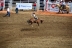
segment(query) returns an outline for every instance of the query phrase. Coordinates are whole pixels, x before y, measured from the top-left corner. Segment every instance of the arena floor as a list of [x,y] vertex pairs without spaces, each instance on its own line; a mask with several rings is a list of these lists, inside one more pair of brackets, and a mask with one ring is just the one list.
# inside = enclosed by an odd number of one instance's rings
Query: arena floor
[[19,14],[15,14],[14,12],[10,14],[12,15],[9,17],[2,17],[5,15],[6,11],[3,12],[0,12],[0,48],[72,48],[72,14],[58,14],[52,15],[55,13],[52,14],[51,12],[51,14],[47,12],[43,12],[39,11],[41,12],[36,12],[36,14],[39,18],[44,20],[43,24],[40,24],[40,26],[36,26],[38,25],[34,23],[33,26],[33,27],[27,23],[27,20],[31,18],[31,13],[33,12],[19,12]]

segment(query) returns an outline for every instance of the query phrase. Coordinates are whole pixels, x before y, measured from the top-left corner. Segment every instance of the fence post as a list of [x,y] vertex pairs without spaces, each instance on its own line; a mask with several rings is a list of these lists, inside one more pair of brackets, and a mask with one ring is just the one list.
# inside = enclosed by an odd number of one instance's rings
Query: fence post
[[40,0],[37,0],[37,4],[36,5],[37,11],[39,11],[40,5]]
[[8,0],[10,1],[9,5],[11,11],[12,9],[12,0]]
[[5,0],[2,1],[4,2],[3,11],[5,8]]

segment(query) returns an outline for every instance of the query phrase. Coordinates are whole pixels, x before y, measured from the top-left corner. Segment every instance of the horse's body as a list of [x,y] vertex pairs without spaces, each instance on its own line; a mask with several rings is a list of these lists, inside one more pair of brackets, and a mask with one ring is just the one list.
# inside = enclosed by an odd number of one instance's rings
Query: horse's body
[[36,19],[32,18],[27,21],[27,22],[32,25],[33,23],[37,23],[39,27],[39,23],[42,23],[44,21],[39,19],[40,18]]
[[70,8],[67,4],[64,9],[62,8],[60,4],[57,4],[55,5],[59,7],[59,12],[58,13],[62,12],[63,14],[63,10],[65,12],[66,10],[66,13],[69,13]]

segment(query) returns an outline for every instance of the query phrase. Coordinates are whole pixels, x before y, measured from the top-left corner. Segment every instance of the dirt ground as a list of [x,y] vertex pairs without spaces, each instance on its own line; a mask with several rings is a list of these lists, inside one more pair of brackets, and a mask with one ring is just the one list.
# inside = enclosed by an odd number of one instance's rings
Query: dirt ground
[[[33,12],[19,12],[19,14],[15,14],[14,12],[10,14],[12,15],[9,17],[2,17],[4,16],[6,12],[4,13],[5,12],[0,12],[0,48],[72,48],[72,14],[57,14],[53,13],[53,15],[51,12],[51,14],[47,12],[43,12],[39,11],[41,12],[36,12],[36,14],[39,18],[44,20],[43,24],[40,24],[40,26],[36,26],[38,25],[34,23],[33,26],[33,27],[27,23],[27,20],[31,18],[31,13]],[[65,15],[67,16],[64,16]]]
[[64,14],[60,13],[54,12],[42,11],[38,11],[37,14],[44,15],[48,15],[59,16],[72,16],[72,13],[67,13],[69,14],[63,13]]

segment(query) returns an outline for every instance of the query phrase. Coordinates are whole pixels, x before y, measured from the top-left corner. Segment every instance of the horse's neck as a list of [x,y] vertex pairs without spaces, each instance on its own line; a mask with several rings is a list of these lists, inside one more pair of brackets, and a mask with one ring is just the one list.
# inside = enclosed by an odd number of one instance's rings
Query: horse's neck
[[59,7],[60,7],[59,3],[58,6]]

